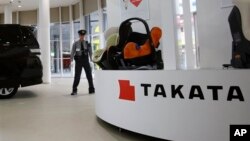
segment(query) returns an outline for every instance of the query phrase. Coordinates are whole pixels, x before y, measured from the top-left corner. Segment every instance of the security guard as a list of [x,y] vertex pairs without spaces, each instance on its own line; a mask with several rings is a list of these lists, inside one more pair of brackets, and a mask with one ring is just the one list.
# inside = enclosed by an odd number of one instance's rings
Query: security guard
[[72,95],[77,95],[77,88],[79,84],[81,76],[82,71],[82,67],[84,68],[86,76],[88,81],[89,87],[89,94],[91,94],[95,93],[95,89],[93,84],[93,80],[92,73],[90,65],[89,58],[92,60],[92,50],[90,45],[86,40],[85,42],[84,37],[86,34],[86,30],[80,30],[78,31],[79,37],[80,39],[74,43],[72,48],[71,55],[71,62],[72,62],[74,58],[75,62],[75,74],[73,86],[73,90],[71,94]]

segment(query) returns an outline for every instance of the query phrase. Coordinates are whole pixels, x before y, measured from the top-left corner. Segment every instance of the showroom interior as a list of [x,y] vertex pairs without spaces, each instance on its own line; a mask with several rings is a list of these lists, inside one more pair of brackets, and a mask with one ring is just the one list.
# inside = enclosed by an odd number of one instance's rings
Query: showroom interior
[[[233,127],[239,125],[250,125],[250,114],[249,110],[250,102],[249,76],[250,60],[250,32],[249,13],[250,1],[246,0],[0,0],[0,47],[4,48],[6,44],[1,44],[1,26],[14,24],[32,28],[35,37],[40,47],[38,56],[42,66],[42,84],[26,87],[21,86],[14,97],[6,99],[0,99],[0,141],[117,141],[161,141],[165,140],[182,141],[227,141],[232,138]],[[85,40],[90,43],[93,54],[90,62],[96,92],[92,96],[88,92],[88,83],[84,71],[82,73],[77,95],[71,95],[75,72],[76,61],[71,62],[71,53],[73,44],[79,40],[79,30],[86,30]],[[129,58],[131,54],[125,54],[127,48],[138,54],[138,60]],[[146,47],[150,48],[150,55],[140,57]],[[1,86],[4,76],[0,75],[0,94],[5,87]],[[0,48],[0,64],[3,54]],[[5,68],[0,66],[0,73]],[[138,40],[143,38],[143,44]],[[249,136],[250,130],[248,126],[249,133],[245,133]],[[126,29],[127,24],[131,27]],[[119,50],[121,45],[123,50]]]

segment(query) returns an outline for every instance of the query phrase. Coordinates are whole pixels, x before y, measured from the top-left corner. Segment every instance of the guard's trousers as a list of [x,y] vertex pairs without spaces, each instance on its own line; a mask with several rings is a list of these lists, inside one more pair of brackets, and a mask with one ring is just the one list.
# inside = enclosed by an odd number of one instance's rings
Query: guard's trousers
[[76,61],[75,68],[75,74],[73,86],[73,92],[77,92],[77,88],[80,82],[82,70],[82,68],[84,68],[87,79],[88,80],[89,88],[90,89],[94,88],[93,81],[92,73],[91,68],[88,57],[87,55],[83,57],[82,56],[80,57],[75,57],[75,63]]

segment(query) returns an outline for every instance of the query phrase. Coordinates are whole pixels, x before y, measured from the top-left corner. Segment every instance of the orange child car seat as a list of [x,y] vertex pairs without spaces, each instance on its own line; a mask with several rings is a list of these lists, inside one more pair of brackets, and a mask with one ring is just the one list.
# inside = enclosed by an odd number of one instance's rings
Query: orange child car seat
[[[144,45],[139,46],[137,43],[133,42],[131,42],[127,43],[124,49],[124,59],[132,59],[149,55],[151,54],[151,49],[150,45],[151,47],[150,41],[148,38]],[[159,42],[162,35],[162,31],[159,27],[156,27],[152,28],[151,32],[150,32],[152,40],[153,45],[156,49],[159,45]]]
[[[158,51],[157,49],[160,43],[160,40],[162,36],[162,31],[159,27],[155,27],[150,30],[148,25],[146,21],[140,18],[131,18],[121,23],[119,30],[119,43],[117,46],[113,46],[109,48],[107,56],[108,61],[113,70],[123,69],[127,70],[131,69],[135,69],[139,68],[143,66],[151,66],[147,69],[163,69],[163,62],[161,56],[161,51]],[[135,23],[141,23],[145,26],[146,33],[141,33],[133,31],[132,24],[134,24]],[[162,64],[158,66],[157,67],[158,64]]]

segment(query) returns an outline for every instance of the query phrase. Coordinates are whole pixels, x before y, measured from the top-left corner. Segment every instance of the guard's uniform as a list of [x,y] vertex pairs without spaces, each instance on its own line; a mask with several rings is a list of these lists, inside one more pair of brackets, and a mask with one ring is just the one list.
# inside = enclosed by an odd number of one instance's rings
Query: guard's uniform
[[81,76],[82,70],[82,68],[84,68],[86,76],[88,81],[89,87],[89,93],[94,93],[95,89],[94,89],[92,73],[90,64],[89,59],[89,57],[92,57],[92,50],[90,44],[86,41],[82,40],[84,41],[78,40],[80,41],[76,41],[73,45],[71,53],[71,60],[75,59],[75,74],[73,86],[73,91],[72,95],[77,94],[77,88],[79,84]]

